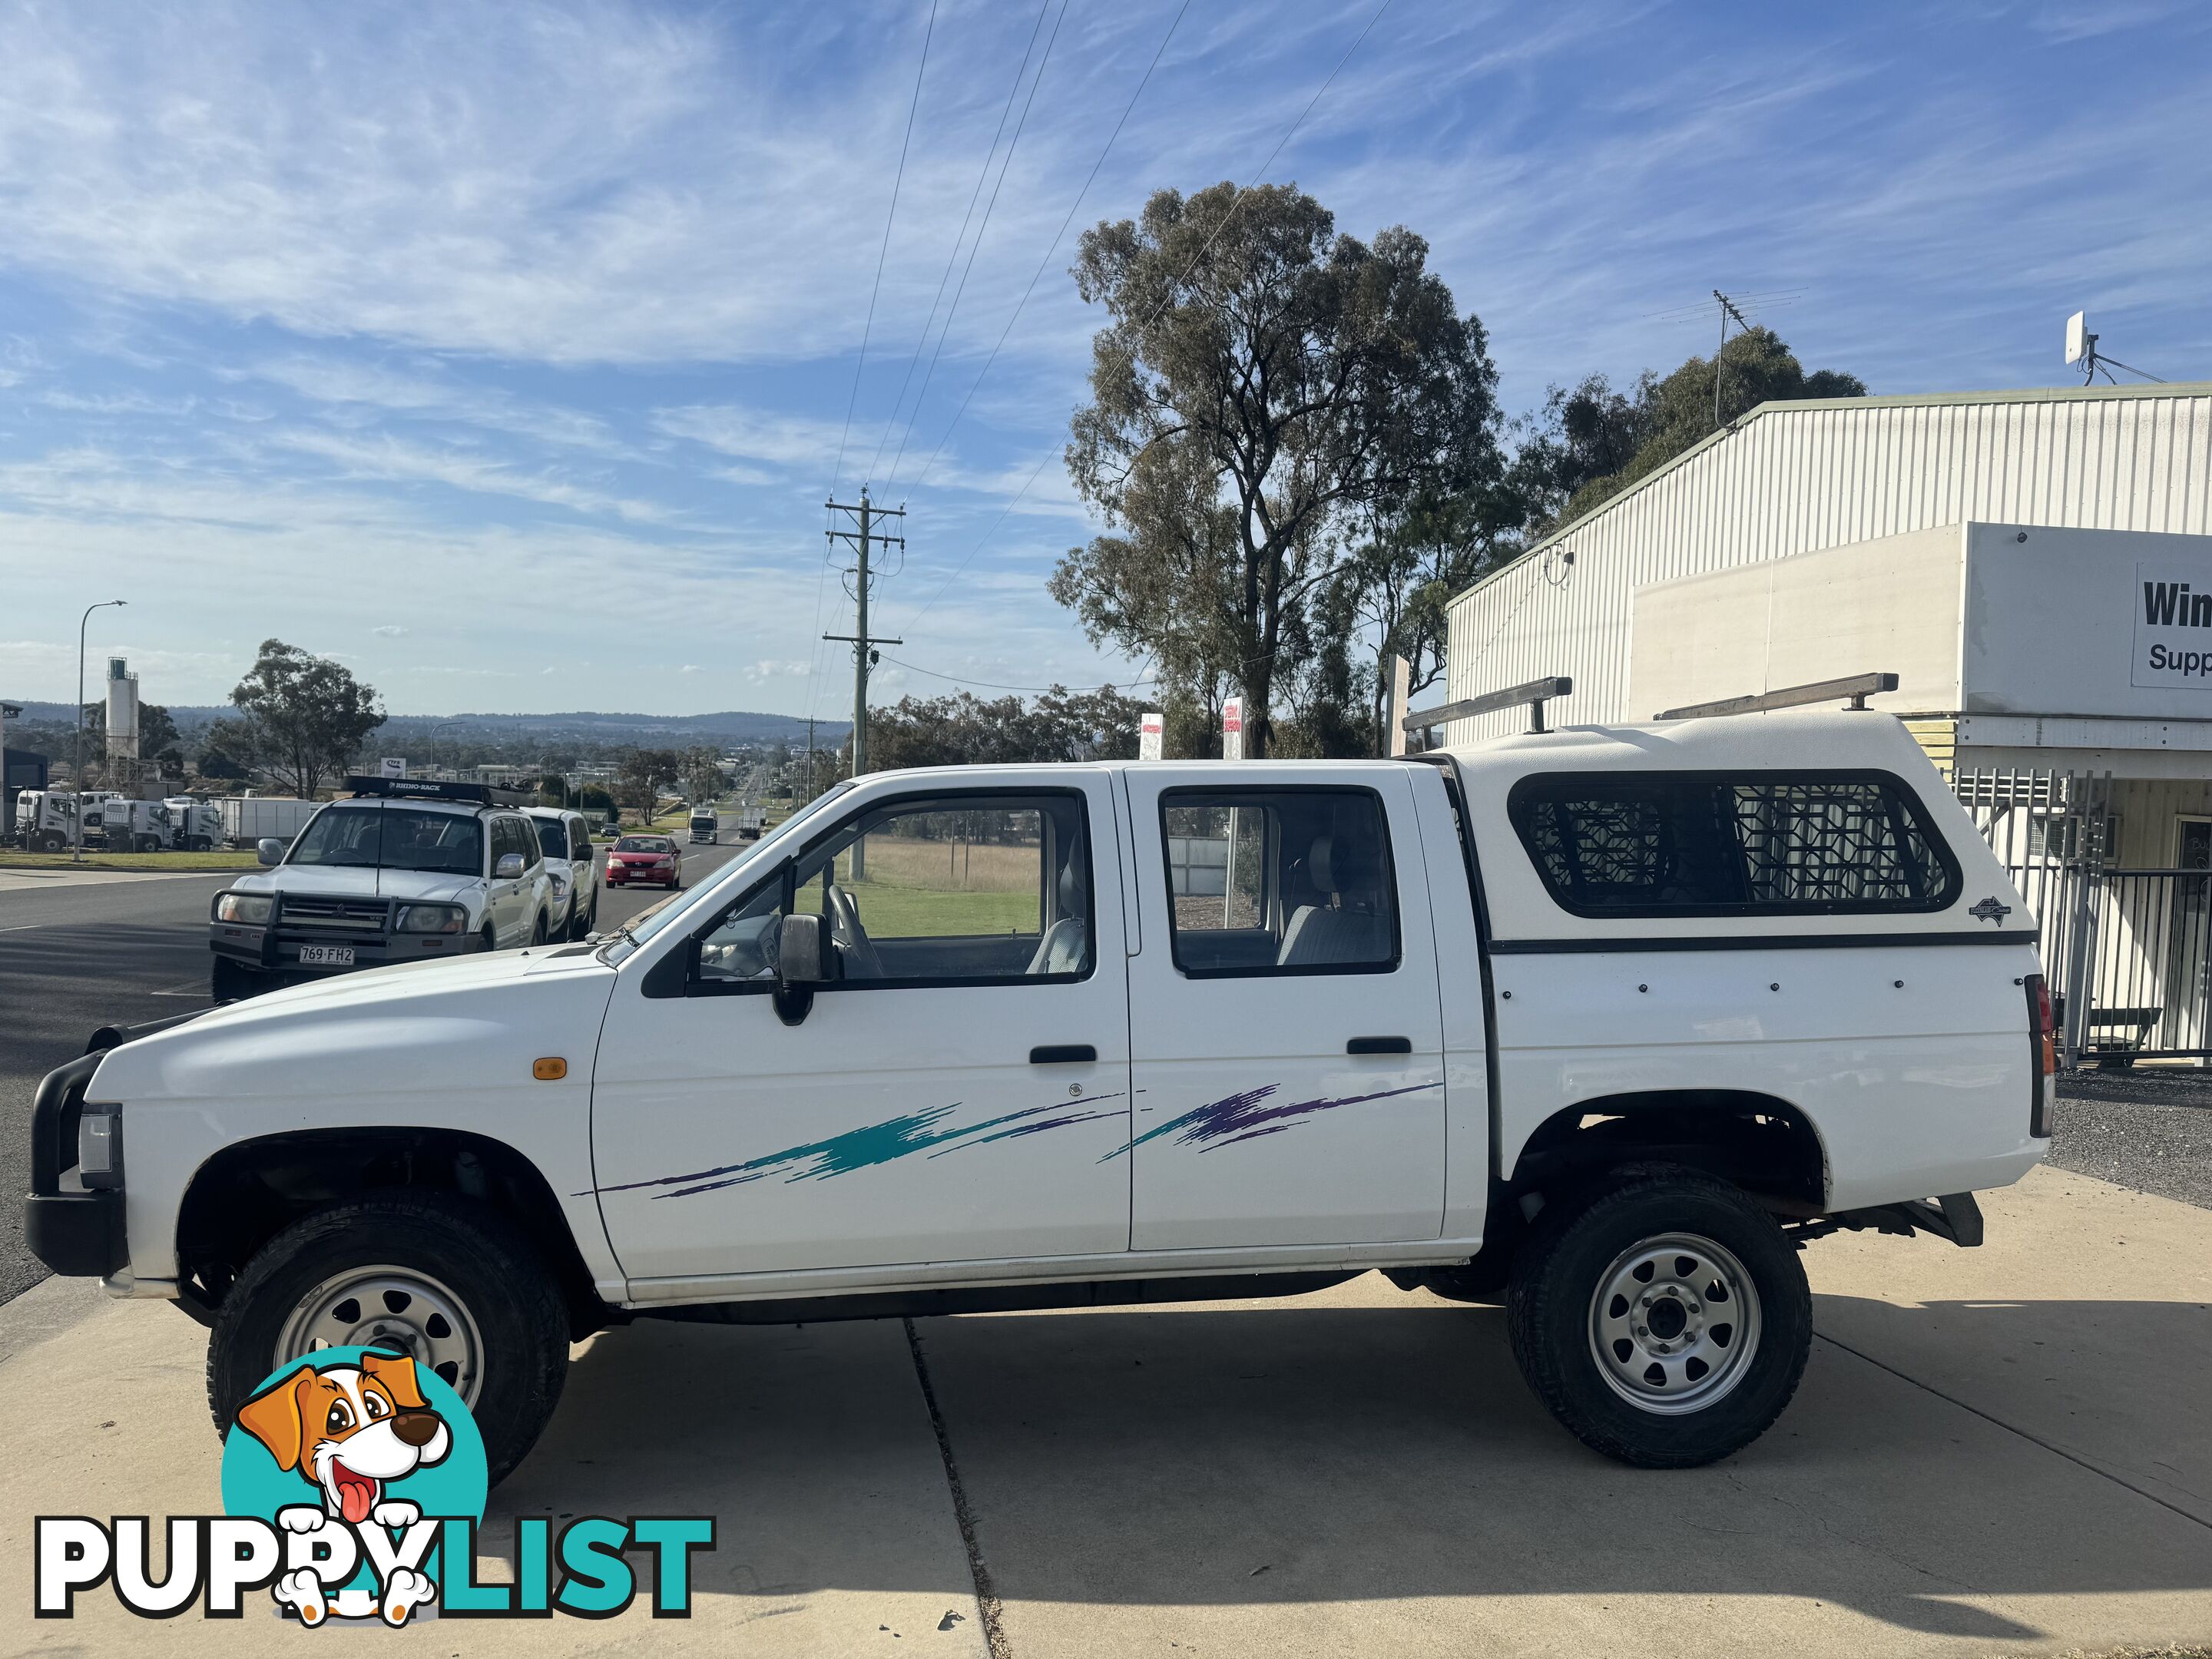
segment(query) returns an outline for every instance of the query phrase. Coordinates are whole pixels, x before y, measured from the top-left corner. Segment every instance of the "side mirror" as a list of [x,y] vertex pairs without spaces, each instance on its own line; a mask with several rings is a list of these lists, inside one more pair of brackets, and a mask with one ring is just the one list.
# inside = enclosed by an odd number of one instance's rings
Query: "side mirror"
[[278,838],[263,837],[257,842],[257,859],[261,866],[275,866],[282,862],[287,850],[287,844]]
[[500,854],[495,861],[492,876],[496,879],[512,879],[520,878],[524,873],[525,861],[521,854],[514,853]]
[[830,979],[826,966],[831,952],[822,917],[812,913],[785,915],[781,921],[778,942],[778,979],[781,986],[812,988]]
[[788,1026],[803,1023],[811,1010],[817,986],[828,982],[835,972],[835,951],[826,937],[826,924],[819,915],[800,914],[783,916],[777,938],[777,979],[773,1000],[778,1017]]

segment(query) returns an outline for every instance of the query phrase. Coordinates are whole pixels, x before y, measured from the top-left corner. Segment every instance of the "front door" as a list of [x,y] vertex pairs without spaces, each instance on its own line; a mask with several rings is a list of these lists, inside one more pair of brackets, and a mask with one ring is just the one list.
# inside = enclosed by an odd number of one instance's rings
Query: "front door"
[[1143,767],[1128,773],[1145,946],[1132,962],[1131,1009],[1135,1041],[1132,1249],[1255,1247],[1409,1241],[1439,1237],[1444,1198],[1445,1090],[1435,948],[1409,781],[1378,768],[1371,785],[1342,786],[1343,769],[1258,764]]
[[[688,929],[698,953],[680,994],[645,995],[644,975],[626,970],[607,1017],[594,1078],[593,1139],[599,1196],[613,1249],[630,1280],[1123,1253],[1127,1247],[1129,1102],[1127,993],[1117,843],[1107,775],[1056,767],[1030,787],[920,791],[910,779],[862,789],[823,830]],[[843,979],[818,990],[800,1023],[786,1024],[771,995],[776,929],[793,908],[826,917]]]

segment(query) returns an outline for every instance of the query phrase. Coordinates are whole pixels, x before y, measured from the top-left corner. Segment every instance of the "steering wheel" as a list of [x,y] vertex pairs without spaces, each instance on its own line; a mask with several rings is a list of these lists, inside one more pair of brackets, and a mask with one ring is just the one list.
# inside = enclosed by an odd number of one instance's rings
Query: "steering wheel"
[[855,901],[843,887],[832,883],[827,889],[827,899],[830,914],[832,940],[844,959],[846,978],[875,980],[884,977],[880,957],[862,927]]

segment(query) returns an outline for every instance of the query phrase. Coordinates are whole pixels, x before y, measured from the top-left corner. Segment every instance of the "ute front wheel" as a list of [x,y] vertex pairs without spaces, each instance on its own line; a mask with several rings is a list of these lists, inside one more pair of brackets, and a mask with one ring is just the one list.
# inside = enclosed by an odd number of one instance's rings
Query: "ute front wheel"
[[381,1346],[405,1353],[446,1380],[469,1407],[483,1437],[494,1485],[520,1463],[549,1420],[565,1382],[568,1328],[561,1294],[532,1247],[502,1216],[436,1194],[394,1193],[337,1204],[292,1224],[255,1253],[221,1303],[211,1332],[207,1366],[208,1398],[218,1433],[227,1433],[240,1406],[272,1370],[329,1346]]
[[1638,1468],[1680,1468],[1709,1463],[1740,1449],[1769,1428],[1793,1395],[1810,1350],[1810,1291],[1796,1253],[1772,1218],[1747,1194],[1724,1182],[1689,1170],[1656,1168],[1627,1173],[1622,1185],[1547,1210],[1516,1264],[1507,1308],[1514,1354],[1531,1387],[1563,1425],[1595,1449]]

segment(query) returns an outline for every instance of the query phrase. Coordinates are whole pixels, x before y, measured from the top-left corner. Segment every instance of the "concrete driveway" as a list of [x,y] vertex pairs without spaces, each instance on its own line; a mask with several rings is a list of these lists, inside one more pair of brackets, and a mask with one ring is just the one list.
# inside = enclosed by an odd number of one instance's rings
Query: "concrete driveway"
[[[1801,1394],[1776,1431],[1722,1467],[1683,1474],[1630,1472],[1586,1453],[1540,1412],[1513,1372],[1498,1311],[1403,1294],[1374,1276],[1302,1301],[745,1330],[641,1323],[584,1346],[548,1439],[495,1498],[485,1544],[501,1548],[516,1514],[716,1513],[720,1546],[696,1565],[703,1595],[689,1625],[647,1620],[428,1625],[366,1638],[419,1653],[742,1650],[768,1654],[1396,1654],[2034,1653],[2212,1643],[2212,1212],[2047,1169],[1988,1202],[1990,1243],[1972,1252],[1922,1240],[1828,1238],[1809,1250],[1820,1334]],[[12,1454],[0,1467],[0,1651],[296,1652],[304,1635],[257,1611],[240,1624],[138,1623],[95,1592],[73,1625],[31,1624],[30,1520],[36,1513],[186,1513],[216,1509],[216,1444],[201,1403],[202,1334],[173,1311],[48,1282],[0,1310],[0,1413]]]

